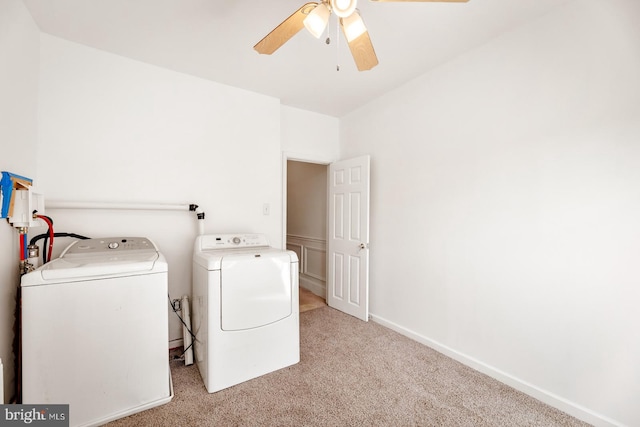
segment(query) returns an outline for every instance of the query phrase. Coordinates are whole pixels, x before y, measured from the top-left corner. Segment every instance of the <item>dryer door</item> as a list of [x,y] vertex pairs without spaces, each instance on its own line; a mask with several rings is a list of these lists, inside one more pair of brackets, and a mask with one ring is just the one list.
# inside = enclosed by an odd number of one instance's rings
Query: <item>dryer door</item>
[[284,319],[292,314],[292,292],[290,256],[285,252],[256,252],[248,254],[225,255],[222,260],[221,269],[221,328],[227,331],[242,330],[260,327]]

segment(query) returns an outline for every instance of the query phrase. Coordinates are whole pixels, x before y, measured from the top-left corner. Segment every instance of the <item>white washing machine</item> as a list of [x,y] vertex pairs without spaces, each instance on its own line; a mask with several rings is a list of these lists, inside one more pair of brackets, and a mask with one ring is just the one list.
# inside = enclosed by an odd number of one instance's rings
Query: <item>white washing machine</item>
[[296,363],[300,361],[299,337],[298,260],[295,252],[271,248],[266,237],[260,234],[218,235],[202,235],[197,237],[194,250],[192,302],[192,323],[195,336],[195,353],[196,363],[209,394]]
[[23,276],[21,280],[22,308],[22,402],[32,404],[69,404],[70,427],[98,425],[169,402],[173,396],[169,366],[168,343],[168,266],[164,257],[149,239],[134,237],[79,240],[66,248],[60,257]]

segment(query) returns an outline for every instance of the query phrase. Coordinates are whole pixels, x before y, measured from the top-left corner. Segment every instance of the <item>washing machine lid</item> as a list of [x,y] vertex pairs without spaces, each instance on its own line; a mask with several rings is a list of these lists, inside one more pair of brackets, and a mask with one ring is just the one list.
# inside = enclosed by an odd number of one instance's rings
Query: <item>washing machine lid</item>
[[156,246],[146,238],[119,238],[90,239],[74,242],[65,249],[60,257],[23,276],[20,281],[22,287],[69,281],[76,281],[106,277],[116,277],[125,275],[144,274],[150,272],[168,272],[168,267],[164,256],[158,252]]
[[226,255],[221,261],[220,285],[221,323],[221,329],[228,331],[235,331],[256,328],[276,322],[292,315],[292,303],[298,304],[298,301],[293,302],[291,259],[288,253],[281,251],[267,251],[260,253],[236,253]]
[[167,271],[167,265],[160,253],[118,255],[110,258],[101,257],[63,258],[56,259],[21,277],[21,287],[40,285],[50,283],[56,283],[112,277]]
[[91,277],[107,275],[118,275],[124,273],[140,272],[152,270],[159,257],[158,252],[148,252],[150,253],[130,254],[121,254],[109,257],[99,256],[72,258],[67,257],[63,258],[59,258],[43,266],[41,272],[43,279],[47,280],[64,278],[87,277]]

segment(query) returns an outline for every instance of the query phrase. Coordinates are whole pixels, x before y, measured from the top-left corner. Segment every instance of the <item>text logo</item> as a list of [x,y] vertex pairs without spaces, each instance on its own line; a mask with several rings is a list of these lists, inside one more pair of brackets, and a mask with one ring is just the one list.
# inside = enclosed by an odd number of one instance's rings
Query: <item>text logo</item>
[[0,405],[0,426],[27,426],[50,427],[69,427],[69,405],[60,404],[50,405],[43,405],[25,404],[21,405],[15,404],[10,404],[6,405]]

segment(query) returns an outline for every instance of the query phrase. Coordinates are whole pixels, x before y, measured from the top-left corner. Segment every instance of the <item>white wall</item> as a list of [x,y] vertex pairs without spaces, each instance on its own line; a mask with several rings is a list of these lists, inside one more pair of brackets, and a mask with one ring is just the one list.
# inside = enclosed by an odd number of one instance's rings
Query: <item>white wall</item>
[[337,118],[288,106],[281,106],[282,131],[281,135],[282,143],[282,150],[292,159],[329,163],[338,159],[339,149],[339,122]]
[[634,0],[579,0],[468,53],[365,106],[341,120],[342,158],[367,153],[372,155],[371,310],[374,318],[594,424],[640,425],[640,338],[638,300],[640,239],[640,3]]
[[[259,232],[267,234],[273,246],[282,247],[282,224],[280,120],[280,105],[277,99],[234,88],[141,63],[42,34],[42,44],[39,108],[38,174],[42,190],[48,200],[97,201],[123,201],[149,203],[195,203],[204,209],[206,216],[206,232]],[[192,246],[197,230],[195,215],[187,212],[74,211],[49,209],[58,231],[74,232],[93,237],[120,235],[140,235],[153,239],[169,261],[169,289],[172,299],[190,293]],[[170,339],[182,337],[178,319],[171,313]],[[270,203],[270,216],[262,215],[263,203]],[[61,243],[56,250],[61,251],[66,244]]]
[[[36,167],[34,159],[37,135],[36,108],[37,102],[39,31],[21,0],[2,0],[0,4],[0,98],[0,145],[2,152],[0,159],[0,169],[36,179]],[[0,223],[0,287],[0,356],[4,366],[4,390],[5,404],[14,396],[14,358],[12,345],[14,337],[14,318],[16,303],[16,293],[19,283],[18,265],[19,261],[19,242],[16,230],[3,220]]]

